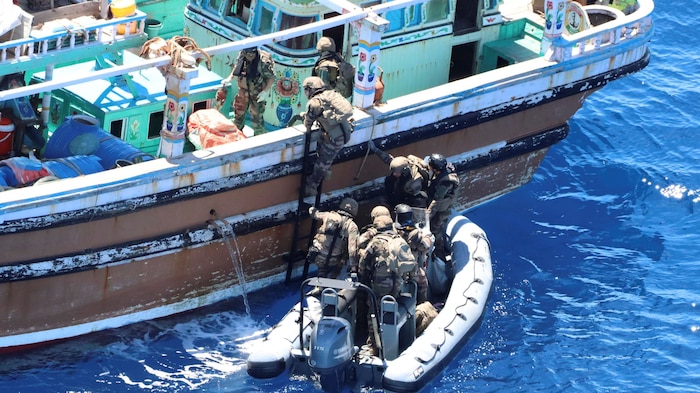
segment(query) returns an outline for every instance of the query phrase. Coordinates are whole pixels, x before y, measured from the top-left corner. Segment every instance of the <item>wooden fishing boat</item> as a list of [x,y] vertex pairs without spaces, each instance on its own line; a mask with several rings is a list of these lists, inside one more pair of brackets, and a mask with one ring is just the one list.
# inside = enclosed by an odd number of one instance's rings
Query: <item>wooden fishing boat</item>
[[[490,248],[486,235],[480,227],[463,216],[454,216],[446,228],[451,240],[451,275],[436,281],[441,293],[447,293],[446,297],[438,297],[434,301],[444,302],[441,309],[423,332],[417,333],[415,283],[406,286],[401,298],[385,297],[378,300],[370,288],[352,280],[309,279],[303,283],[300,302],[295,305],[284,318],[269,331],[264,341],[254,348],[247,360],[247,372],[255,378],[274,378],[286,371],[291,374],[312,376],[311,380],[318,380],[325,391],[342,391],[343,386],[351,386],[355,392],[360,387],[381,387],[390,392],[416,392],[441,371],[444,366],[460,349],[478,327],[485,312],[493,281]],[[377,304],[375,317],[382,349],[377,355],[361,351],[365,336],[356,334],[356,325],[367,323],[364,315],[358,316],[358,293],[364,291]],[[445,263],[433,257],[427,267],[445,276]],[[319,289],[315,296],[304,296],[305,287],[315,287]]]
[[[260,45],[273,54],[278,82],[265,119],[272,132],[184,154],[185,127],[168,128],[186,123],[191,82],[203,68],[175,63],[165,56],[0,91],[0,101],[5,109],[14,99],[156,67],[164,72],[167,90],[158,150],[152,159],[104,171],[0,191],[0,315],[0,348],[8,349],[69,337],[190,310],[302,275],[304,249],[301,238],[311,230],[304,203],[315,203],[322,209],[334,208],[341,198],[352,195],[367,211],[381,193],[387,167],[367,151],[368,140],[395,155],[443,153],[455,167],[461,180],[458,210],[484,203],[528,183],[550,147],[567,136],[567,122],[587,97],[611,82],[648,65],[653,1],[640,0],[626,13],[606,5],[573,6],[590,24],[583,31],[564,34],[564,12],[571,2],[548,0],[542,15],[537,2],[508,0],[501,4],[477,1],[474,9],[448,2],[435,13],[437,1],[403,0],[362,7],[346,2],[251,2],[246,24],[234,17],[215,17],[210,2],[192,0],[185,11],[189,32],[221,76],[229,72],[223,65],[243,48]],[[357,68],[353,97],[355,132],[337,158],[316,202],[299,195],[305,166],[314,158],[315,142],[301,127],[281,127],[284,119],[304,108],[298,87],[316,56],[307,41],[342,31],[336,40]],[[39,70],[52,63],[49,53],[23,52],[2,60],[0,70],[21,71],[23,61],[38,65]],[[380,63],[386,85],[383,102],[375,104],[375,84],[359,71],[373,69],[376,82]],[[244,38],[231,42],[216,33],[232,20],[235,26],[223,34],[248,30]],[[281,24],[283,9],[301,17]],[[235,9],[226,1],[219,1],[216,10]],[[21,42],[11,41],[0,48],[16,47]],[[85,137],[83,146],[90,146],[95,137]],[[404,22],[401,28],[389,27],[395,20]],[[304,42],[304,48],[297,51],[292,42]],[[51,107],[51,94],[45,94],[46,106]],[[426,48],[440,52],[434,60]],[[220,41],[214,47],[205,37]]]

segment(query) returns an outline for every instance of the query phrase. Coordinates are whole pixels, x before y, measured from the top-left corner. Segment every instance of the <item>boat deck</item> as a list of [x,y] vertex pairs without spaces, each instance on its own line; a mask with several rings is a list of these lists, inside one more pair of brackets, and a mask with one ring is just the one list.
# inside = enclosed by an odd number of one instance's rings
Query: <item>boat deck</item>
[[140,46],[148,38],[144,32],[147,15],[137,9],[132,16],[117,18],[104,18],[100,15],[99,2],[85,2],[42,11],[30,11],[30,1],[23,0],[15,11],[21,14],[21,24],[0,36],[0,76],[27,70],[27,62],[31,61],[32,67],[39,69],[47,65],[65,62],[74,62],[82,58],[90,58],[100,54]]

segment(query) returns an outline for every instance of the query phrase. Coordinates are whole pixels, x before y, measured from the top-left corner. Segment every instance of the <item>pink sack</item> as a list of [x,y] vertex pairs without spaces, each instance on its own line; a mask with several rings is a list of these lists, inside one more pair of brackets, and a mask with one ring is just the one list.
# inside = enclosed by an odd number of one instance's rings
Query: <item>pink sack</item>
[[191,134],[198,134],[203,149],[215,146],[244,139],[245,135],[233,123],[216,109],[202,109],[191,114],[188,121],[188,129]]

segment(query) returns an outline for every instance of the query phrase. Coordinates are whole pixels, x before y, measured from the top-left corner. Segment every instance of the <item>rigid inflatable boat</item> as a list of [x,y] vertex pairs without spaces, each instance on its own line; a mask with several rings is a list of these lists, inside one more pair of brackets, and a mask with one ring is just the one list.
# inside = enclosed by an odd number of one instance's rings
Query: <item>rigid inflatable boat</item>
[[[454,216],[447,227],[452,252],[447,262],[432,257],[428,262],[427,271],[431,287],[431,302],[445,301],[437,315],[420,335],[416,338],[416,286],[412,281],[405,285],[398,300],[389,295],[377,300],[369,287],[351,279],[342,280],[311,278],[303,282],[299,301],[278,324],[273,327],[262,344],[251,353],[247,361],[247,372],[255,378],[272,378],[284,373],[308,375],[319,382],[324,391],[338,391],[344,386],[372,386],[395,392],[416,392],[441,371],[445,364],[460,350],[482,319],[492,286],[493,278],[489,243],[483,230],[464,216]],[[365,302],[359,299],[363,293],[373,300],[369,311],[375,315],[374,323],[378,326],[380,353],[376,356],[361,348],[364,338],[355,329],[366,324],[364,315],[357,320],[358,310]],[[313,291],[305,292],[308,287],[316,287]]]

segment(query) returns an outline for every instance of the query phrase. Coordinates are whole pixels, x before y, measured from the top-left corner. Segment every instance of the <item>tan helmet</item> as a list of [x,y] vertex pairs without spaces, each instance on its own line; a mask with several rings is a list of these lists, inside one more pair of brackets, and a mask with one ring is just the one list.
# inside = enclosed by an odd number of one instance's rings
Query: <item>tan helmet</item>
[[393,226],[393,221],[390,216],[378,216],[373,219],[373,224],[376,229],[380,230],[389,228]]
[[370,213],[370,217],[372,221],[373,220],[377,217],[381,216],[385,216],[390,217],[390,212],[388,208],[384,206],[380,205],[375,207],[374,207]]
[[357,201],[351,198],[345,198],[340,202],[339,209],[348,213],[354,218],[358,211],[358,205]]
[[334,52],[336,51],[336,46],[334,41],[332,37],[321,37],[317,43],[316,47],[319,52],[327,51]]
[[303,82],[302,87],[303,85],[304,92],[308,98],[316,93],[317,91],[325,89],[325,85],[324,81],[320,78],[315,76],[311,76],[306,78]]
[[389,167],[391,172],[400,174],[405,175],[409,174],[410,170],[409,166],[409,162],[407,158],[402,156],[397,156],[391,160]]

